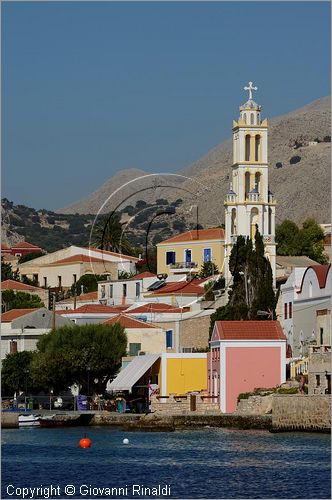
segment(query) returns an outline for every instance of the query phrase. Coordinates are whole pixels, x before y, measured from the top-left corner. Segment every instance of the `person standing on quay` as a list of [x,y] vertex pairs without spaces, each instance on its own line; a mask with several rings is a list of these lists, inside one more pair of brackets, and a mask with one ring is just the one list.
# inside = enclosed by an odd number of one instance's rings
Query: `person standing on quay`
[[303,394],[306,392],[304,390],[305,386],[305,377],[301,371],[300,373],[299,390],[300,393]]

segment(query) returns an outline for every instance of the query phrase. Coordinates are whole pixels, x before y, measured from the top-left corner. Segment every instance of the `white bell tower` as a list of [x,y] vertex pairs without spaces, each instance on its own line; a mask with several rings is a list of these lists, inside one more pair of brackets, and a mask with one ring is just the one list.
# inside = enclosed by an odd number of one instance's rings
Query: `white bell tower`
[[250,81],[248,86],[243,89],[249,91],[249,100],[240,107],[240,115],[238,121],[233,121],[233,160],[230,189],[226,195],[225,204],[225,270],[226,288],[231,282],[231,276],[228,263],[232,247],[239,235],[254,238],[257,223],[260,233],[263,237],[265,248],[265,256],[270,260],[273,276],[273,283],[275,288],[276,258],[275,229],[275,203],[273,195],[269,190],[268,177],[268,124],[266,119],[261,120],[261,107],[252,99],[252,92],[257,90]]

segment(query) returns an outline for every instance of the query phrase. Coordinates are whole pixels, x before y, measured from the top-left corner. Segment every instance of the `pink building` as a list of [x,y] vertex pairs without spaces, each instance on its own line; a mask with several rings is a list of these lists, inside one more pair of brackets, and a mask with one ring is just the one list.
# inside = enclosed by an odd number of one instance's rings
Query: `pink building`
[[251,391],[257,388],[269,388],[282,384],[286,379],[286,339],[279,321],[268,321],[216,321],[214,327],[210,343],[210,352],[208,360],[208,386],[209,394],[218,398],[221,411],[227,413],[236,411],[238,394]]

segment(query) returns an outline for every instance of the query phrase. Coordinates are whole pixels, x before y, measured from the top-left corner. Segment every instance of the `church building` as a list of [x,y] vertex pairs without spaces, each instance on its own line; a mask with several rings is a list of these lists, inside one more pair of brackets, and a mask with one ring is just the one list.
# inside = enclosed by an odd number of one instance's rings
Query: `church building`
[[253,99],[253,91],[257,90],[250,81],[249,86],[243,88],[249,92],[249,99],[240,108],[240,115],[238,120],[233,122],[233,160],[230,189],[226,195],[225,206],[225,260],[224,271],[226,283],[226,288],[230,283],[232,277],[229,270],[229,259],[232,248],[239,235],[254,238],[257,224],[260,233],[263,237],[265,249],[265,256],[270,260],[273,276],[273,283],[275,287],[276,261],[275,222],[275,208],[276,204],[273,196],[269,189],[268,172],[268,126],[267,119],[262,120],[261,113],[261,107]]

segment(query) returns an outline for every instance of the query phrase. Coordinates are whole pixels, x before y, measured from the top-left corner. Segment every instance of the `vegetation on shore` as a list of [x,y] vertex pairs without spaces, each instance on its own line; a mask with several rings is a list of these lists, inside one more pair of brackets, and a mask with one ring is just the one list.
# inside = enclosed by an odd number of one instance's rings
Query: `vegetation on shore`
[[83,394],[104,393],[107,381],[115,376],[121,365],[121,358],[126,354],[127,342],[127,337],[123,328],[118,322],[113,325],[96,324],[66,326],[51,331],[40,338],[37,344],[37,352],[24,351],[7,355],[2,364],[2,376],[1,385],[3,394],[13,393],[21,391],[30,393],[36,390],[42,390],[48,393],[52,389],[56,393],[67,389],[74,384],[79,385]]

